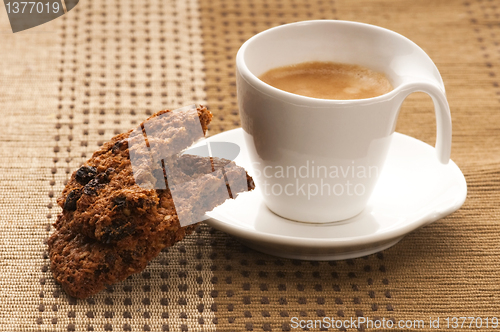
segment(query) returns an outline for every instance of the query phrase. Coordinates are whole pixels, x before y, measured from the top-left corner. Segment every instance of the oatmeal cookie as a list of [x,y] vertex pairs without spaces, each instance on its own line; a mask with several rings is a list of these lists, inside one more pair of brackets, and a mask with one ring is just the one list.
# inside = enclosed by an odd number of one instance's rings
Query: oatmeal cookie
[[[85,298],[96,293],[110,285],[144,269],[149,261],[164,248],[172,245],[194,230],[196,224],[206,213],[222,203],[228,198],[235,198],[237,193],[254,189],[253,181],[244,169],[225,159],[205,157],[179,153],[204,135],[212,115],[205,107],[197,107],[196,121],[201,122],[201,129],[194,133],[189,131],[191,115],[185,116],[181,113],[170,116],[169,111],[158,112],[140,125],[140,129],[115,136],[101,147],[83,166],[73,173],[57,203],[64,209],[54,225],[56,230],[48,240],[52,271],[55,279],[70,296]],[[160,164],[151,160],[160,157],[154,155],[158,145],[165,157]],[[169,115],[168,121],[147,122],[165,114]],[[158,126],[154,135],[143,135],[153,126]],[[132,144],[134,139],[147,139],[145,144]],[[138,164],[132,167],[131,153]]]

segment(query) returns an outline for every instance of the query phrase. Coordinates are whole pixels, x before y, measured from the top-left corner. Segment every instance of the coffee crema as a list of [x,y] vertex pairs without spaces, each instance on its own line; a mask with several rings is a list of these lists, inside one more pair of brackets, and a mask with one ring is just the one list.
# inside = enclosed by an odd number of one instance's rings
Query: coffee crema
[[276,88],[292,93],[309,97],[324,99],[343,100],[372,98],[389,92],[393,90],[392,85],[384,74],[359,65],[328,62],[313,61],[275,68],[264,73],[259,78],[266,83]]

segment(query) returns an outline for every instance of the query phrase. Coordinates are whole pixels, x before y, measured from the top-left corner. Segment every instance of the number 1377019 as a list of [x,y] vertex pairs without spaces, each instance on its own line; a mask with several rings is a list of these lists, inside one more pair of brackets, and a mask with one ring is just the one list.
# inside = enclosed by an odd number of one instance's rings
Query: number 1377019
[[41,2],[7,2],[5,4],[8,14],[27,13],[39,14],[46,13],[57,13],[61,10],[59,2],[54,2],[50,3],[50,2],[45,3]]
[[499,319],[496,317],[488,317],[484,318],[478,317],[446,317],[444,320],[446,324],[446,328],[450,329],[461,329],[465,328],[472,329],[477,328],[475,329],[486,328],[493,328],[495,329],[500,327],[499,323]]

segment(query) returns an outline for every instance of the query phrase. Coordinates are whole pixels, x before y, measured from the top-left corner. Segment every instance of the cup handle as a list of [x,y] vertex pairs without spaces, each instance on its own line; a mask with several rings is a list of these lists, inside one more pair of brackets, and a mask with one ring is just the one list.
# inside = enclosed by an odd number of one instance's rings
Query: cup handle
[[452,134],[452,127],[450,109],[444,91],[438,86],[432,83],[420,82],[411,82],[413,83],[408,83],[401,87],[400,94],[402,97],[401,104],[408,95],[414,92],[423,92],[428,94],[432,99],[434,104],[436,120],[436,142],[435,147],[438,159],[443,164],[447,164],[449,161],[451,152]]

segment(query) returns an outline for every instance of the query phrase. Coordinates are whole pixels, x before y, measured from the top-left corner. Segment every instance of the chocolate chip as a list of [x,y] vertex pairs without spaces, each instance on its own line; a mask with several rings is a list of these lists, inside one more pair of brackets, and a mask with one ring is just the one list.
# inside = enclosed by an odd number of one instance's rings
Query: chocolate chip
[[85,185],[90,181],[96,176],[97,172],[96,168],[91,166],[82,166],[76,171],[75,178],[80,184]]
[[[98,174],[84,186],[84,193],[87,195],[97,195],[97,190],[98,190],[103,187],[105,183],[109,182],[108,172],[104,172]],[[111,168],[110,168],[113,172],[115,170]]]
[[122,196],[121,196],[114,198],[113,202],[117,208],[121,208],[125,207],[126,203],[126,197]]
[[112,151],[114,153],[116,153],[121,150],[125,150],[128,146],[128,144],[127,140],[119,140],[121,141],[117,141],[113,146]]
[[97,191],[99,188],[99,179],[95,178],[86,184],[83,190],[86,195],[97,195]]
[[77,202],[78,200],[81,196],[81,189],[73,189],[68,195],[65,202],[63,209],[69,211],[75,211],[77,208]]
[[106,244],[114,243],[132,234],[135,230],[135,224],[119,219],[121,220],[114,220],[112,225],[105,228],[104,233],[101,237],[101,241]]

